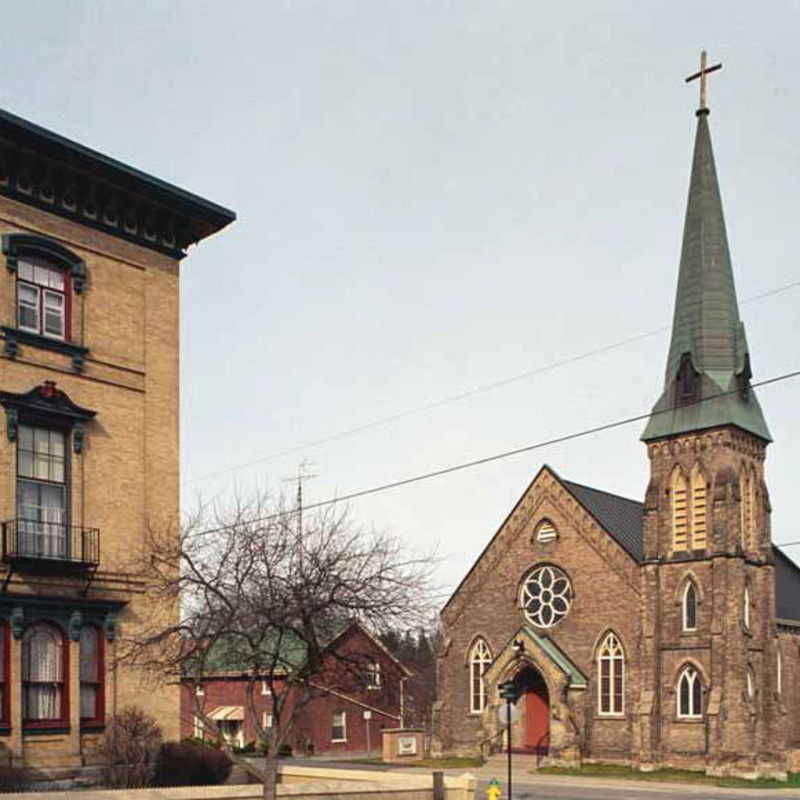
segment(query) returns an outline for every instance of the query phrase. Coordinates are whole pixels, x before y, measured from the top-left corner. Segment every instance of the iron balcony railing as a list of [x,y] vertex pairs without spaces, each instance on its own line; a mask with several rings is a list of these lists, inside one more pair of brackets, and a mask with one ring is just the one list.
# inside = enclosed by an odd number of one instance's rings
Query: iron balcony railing
[[61,563],[86,566],[97,566],[99,562],[99,529],[65,525],[59,522],[48,522],[17,518],[2,523],[2,557],[5,562],[17,562],[24,561],[55,565]]

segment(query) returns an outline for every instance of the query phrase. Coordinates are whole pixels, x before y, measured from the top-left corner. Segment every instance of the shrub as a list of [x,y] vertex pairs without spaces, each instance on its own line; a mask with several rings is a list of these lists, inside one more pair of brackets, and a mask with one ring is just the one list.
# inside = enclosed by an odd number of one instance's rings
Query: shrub
[[292,747],[287,743],[285,743],[280,745],[278,749],[278,758],[288,758],[292,757],[293,753]]
[[107,727],[99,749],[105,768],[107,786],[114,788],[140,788],[150,785],[162,740],[162,732],[155,720],[138,707],[126,707],[112,719]]
[[228,778],[232,768],[232,762],[226,753],[210,747],[192,742],[185,741],[164,743],[159,752],[155,770],[154,783],[158,786],[187,786],[214,785],[222,783]]

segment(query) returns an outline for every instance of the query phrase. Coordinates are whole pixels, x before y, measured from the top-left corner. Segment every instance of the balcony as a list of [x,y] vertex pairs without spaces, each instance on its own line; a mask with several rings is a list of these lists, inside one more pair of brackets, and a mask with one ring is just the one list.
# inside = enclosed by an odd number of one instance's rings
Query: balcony
[[18,519],[2,522],[2,560],[18,570],[63,572],[68,571],[81,572],[95,569],[99,563],[99,529],[65,525],[61,523]]

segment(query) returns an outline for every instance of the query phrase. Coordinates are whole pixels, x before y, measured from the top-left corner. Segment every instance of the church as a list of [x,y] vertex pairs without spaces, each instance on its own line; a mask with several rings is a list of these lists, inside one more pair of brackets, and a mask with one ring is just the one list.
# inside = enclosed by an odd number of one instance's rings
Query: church
[[800,770],[800,568],[771,542],[769,493],[764,478],[764,461],[771,436],[751,382],[751,357],[739,311],[711,140],[704,84],[707,71],[702,63],[701,90],[673,321],[664,385],[641,436],[649,458],[650,480],[642,503],[567,480],[548,465],[541,468],[441,612],[443,643],[439,656],[434,749],[446,754],[486,754],[506,748],[506,734],[498,721],[499,684],[512,681],[518,697],[510,734],[514,751],[535,754],[545,764],[574,766],[588,762],[620,763],[642,770],[670,767],[704,770],[709,775],[786,778],[788,770]]

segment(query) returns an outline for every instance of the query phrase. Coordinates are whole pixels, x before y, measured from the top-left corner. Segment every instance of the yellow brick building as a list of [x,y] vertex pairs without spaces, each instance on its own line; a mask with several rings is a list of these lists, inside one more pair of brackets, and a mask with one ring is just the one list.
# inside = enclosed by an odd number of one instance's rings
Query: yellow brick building
[[136,704],[158,718],[167,738],[178,737],[179,699],[177,686],[154,687],[132,669],[113,667],[116,637],[142,620],[169,610],[147,607],[137,577],[127,572],[131,550],[143,540],[147,526],[175,525],[179,509],[179,271],[185,249],[235,220],[232,212],[0,110],[0,228],[3,266],[0,270],[0,399],[6,428],[0,432],[0,519],[2,526],[0,573],[0,751],[12,765],[71,768],[88,764],[107,720],[125,705]]

